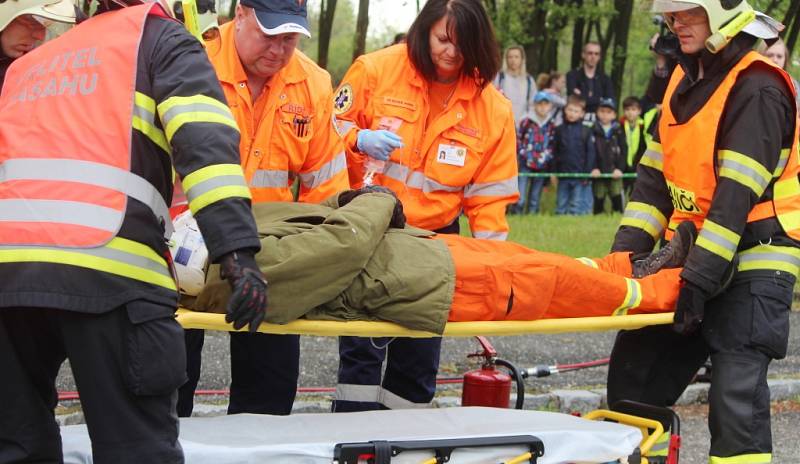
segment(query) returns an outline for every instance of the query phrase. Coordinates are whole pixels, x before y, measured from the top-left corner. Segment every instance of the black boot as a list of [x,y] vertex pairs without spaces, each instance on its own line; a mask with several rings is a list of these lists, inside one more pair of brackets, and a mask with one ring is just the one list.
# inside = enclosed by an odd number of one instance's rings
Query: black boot
[[622,213],[623,211],[623,204],[622,195],[615,195],[610,197],[612,209],[612,211]]
[[633,261],[632,272],[634,278],[641,278],[648,275],[654,274],[662,269],[675,268],[683,266],[690,251],[697,237],[697,231],[693,222],[689,221],[683,221],[676,229],[672,240],[657,251],[652,253],[647,257],[641,260]]
[[596,215],[602,214],[604,213],[605,205],[605,197],[594,197],[593,213]]

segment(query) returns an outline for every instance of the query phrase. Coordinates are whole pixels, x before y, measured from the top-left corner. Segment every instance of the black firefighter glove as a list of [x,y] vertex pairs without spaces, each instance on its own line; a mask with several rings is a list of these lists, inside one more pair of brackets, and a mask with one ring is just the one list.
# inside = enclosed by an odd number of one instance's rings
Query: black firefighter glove
[[257,265],[253,254],[248,251],[238,250],[225,255],[220,260],[220,277],[228,281],[232,292],[226,311],[225,321],[232,324],[237,331],[249,323],[249,332],[256,332],[260,323],[264,320],[268,304],[267,291],[268,285],[266,280]]
[[696,332],[703,320],[705,304],[708,298],[707,294],[704,290],[688,281],[684,281],[684,283],[680,290],[676,306],[673,326],[673,330],[678,333],[687,336]]
[[378,185],[369,185],[356,190],[349,190],[341,193],[338,198],[338,203],[341,208],[358,196],[368,193],[382,193],[390,195],[395,198],[395,207],[390,221],[389,226],[393,228],[404,228],[406,223],[402,202],[399,200],[394,192],[386,187]]

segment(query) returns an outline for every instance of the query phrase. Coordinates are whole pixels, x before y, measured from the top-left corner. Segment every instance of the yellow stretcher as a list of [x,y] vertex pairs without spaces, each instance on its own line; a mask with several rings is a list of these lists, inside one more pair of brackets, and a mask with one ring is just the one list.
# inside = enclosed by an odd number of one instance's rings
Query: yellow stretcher
[[[618,316],[550,319],[531,321],[450,322],[446,326],[443,337],[508,336],[538,333],[556,333],[601,331],[639,328],[652,325],[672,324],[674,313],[659,313]],[[353,321],[343,322],[300,319],[284,325],[262,323],[258,331],[263,333],[326,336],[406,337],[413,338],[432,338],[440,335],[429,332],[408,329],[394,323],[384,322]],[[185,309],[178,309],[177,320],[184,328],[226,331],[234,331],[231,325],[225,322],[223,314],[190,311]]]

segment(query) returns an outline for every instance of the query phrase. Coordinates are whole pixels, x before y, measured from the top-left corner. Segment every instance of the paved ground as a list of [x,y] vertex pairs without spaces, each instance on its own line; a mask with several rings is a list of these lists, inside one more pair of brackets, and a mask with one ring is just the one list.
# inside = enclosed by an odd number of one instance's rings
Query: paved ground
[[[491,339],[501,356],[521,367],[530,367],[538,364],[571,363],[607,357],[612,345],[614,334],[609,332],[515,337],[495,337]],[[338,359],[336,339],[324,337],[302,337],[301,385],[305,387],[334,385]],[[779,405],[773,420],[776,464],[800,464],[800,408],[794,402],[787,407]],[[206,340],[201,389],[226,389],[229,376],[227,334],[208,332]],[[682,464],[707,463],[705,456],[709,445],[703,406],[685,408],[680,411],[684,425],[684,449]],[[606,368],[593,368],[539,379],[527,379],[526,391],[533,393],[566,388],[588,389],[601,387],[605,384]],[[474,339],[444,339],[440,374],[445,376],[458,375],[477,366],[476,362],[467,360],[466,354],[479,348]],[[792,327],[789,354],[786,359],[773,363],[770,372],[771,377],[799,379],[800,375],[800,312],[791,315]],[[68,370],[64,369],[59,380],[59,390],[74,390],[74,384]]]

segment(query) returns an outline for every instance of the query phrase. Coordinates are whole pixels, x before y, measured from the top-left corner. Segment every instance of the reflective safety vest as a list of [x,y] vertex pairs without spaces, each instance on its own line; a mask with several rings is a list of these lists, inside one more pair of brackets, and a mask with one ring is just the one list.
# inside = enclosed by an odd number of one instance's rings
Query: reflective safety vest
[[164,227],[166,236],[171,235],[171,222],[165,197],[146,179],[131,173],[132,122],[140,108],[135,104],[136,69],[139,45],[148,15],[168,17],[155,2],[97,16],[15,61],[8,72],[0,103],[0,262],[47,262],[74,265],[107,272],[175,289],[166,261],[149,247],[117,236],[125,217],[128,196],[148,206]]
[[755,191],[762,191],[774,182],[773,199],[759,203],[748,213],[748,223],[776,217],[786,234],[796,240],[800,240],[800,191],[798,155],[798,128],[796,124],[792,147],[782,152],[776,171],[770,173],[744,155],[725,150],[717,152],[716,141],[719,126],[728,97],[740,73],[758,62],[768,65],[783,76],[792,92],[796,93],[789,75],[755,52],[749,52],[733,67],[717,89],[698,113],[685,123],[678,124],[669,104],[671,98],[685,73],[679,66],[674,71],[665,96],[662,116],[659,122],[659,134],[663,145],[651,144],[649,153],[650,163],[661,164],[674,207],[665,239],[671,239],[676,225],[685,220],[693,221],[699,230],[703,227],[717,184],[717,174],[733,178],[746,185],[753,185]]
[[[640,117],[637,121],[633,123],[634,128],[631,128],[631,122],[626,120],[624,123],[625,135],[630,138],[627,141],[628,148],[627,159],[627,166],[634,167],[634,162],[641,143],[648,145],[652,140],[652,136],[649,131],[649,129],[658,113],[658,108],[653,108]],[[642,140],[642,133],[644,136],[644,140]]]

